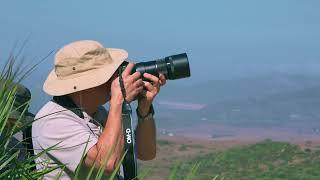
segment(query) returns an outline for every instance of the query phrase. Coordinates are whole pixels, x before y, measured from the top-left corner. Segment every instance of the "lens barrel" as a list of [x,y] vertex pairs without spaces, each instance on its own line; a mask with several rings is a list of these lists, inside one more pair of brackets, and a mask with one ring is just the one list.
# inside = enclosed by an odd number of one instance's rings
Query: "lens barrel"
[[190,77],[190,69],[187,54],[185,53],[181,53],[183,54],[179,54],[165,57],[166,58],[151,61],[136,63],[135,66],[134,71],[137,71],[141,73],[141,74],[146,73],[153,74],[151,75],[159,76],[159,74],[164,74],[167,80],[168,79],[172,80]]

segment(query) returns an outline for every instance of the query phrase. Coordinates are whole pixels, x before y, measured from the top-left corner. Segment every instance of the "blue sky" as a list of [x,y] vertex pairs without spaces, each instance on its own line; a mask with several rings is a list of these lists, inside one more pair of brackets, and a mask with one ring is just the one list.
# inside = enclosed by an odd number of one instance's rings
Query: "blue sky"
[[[192,73],[192,77],[187,80],[182,80],[178,83],[187,84],[214,79],[235,78],[242,76],[251,76],[269,73],[276,71],[288,73],[318,73],[320,53],[319,49],[320,45],[320,1],[314,0],[276,0],[260,1],[254,0],[186,1],[178,0],[146,1],[108,1],[104,0],[88,1],[75,0],[35,1],[25,1],[11,0],[6,2],[2,1],[0,7],[0,47],[1,51],[0,60],[6,59],[15,42],[23,40],[29,33],[31,36],[24,53],[31,64],[35,56],[39,58],[69,42],[82,39],[93,39],[102,42],[105,46],[123,48],[129,52],[129,57],[138,61],[144,61],[182,52],[188,52]],[[53,64],[53,56],[50,56],[45,62],[40,65],[27,82],[31,83],[44,81]]]

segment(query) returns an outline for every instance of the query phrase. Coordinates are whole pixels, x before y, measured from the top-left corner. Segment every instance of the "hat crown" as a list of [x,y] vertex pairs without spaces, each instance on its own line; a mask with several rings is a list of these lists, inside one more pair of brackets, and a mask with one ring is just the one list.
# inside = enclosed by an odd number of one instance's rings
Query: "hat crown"
[[113,60],[110,54],[106,48],[105,48],[98,42],[90,40],[86,40],[82,41],[77,41],[69,44],[60,49],[56,54],[55,59],[55,70],[56,74],[59,79],[66,79],[81,76],[81,73],[87,72],[91,70],[100,68],[105,65],[109,64],[113,62]]
[[62,61],[67,58],[79,58],[86,53],[90,51],[92,51],[96,49],[103,48],[103,47],[99,42],[90,40],[85,40],[81,41],[78,41],[68,44],[63,47],[56,53],[55,58],[55,64],[59,64],[60,61]]

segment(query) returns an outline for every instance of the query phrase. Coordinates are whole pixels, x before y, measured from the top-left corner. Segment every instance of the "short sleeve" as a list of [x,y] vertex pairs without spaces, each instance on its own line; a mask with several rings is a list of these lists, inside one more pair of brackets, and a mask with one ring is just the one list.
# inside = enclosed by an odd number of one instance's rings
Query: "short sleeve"
[[90,148],[96,144],[98,140],[98,136],[95,131],[91,130],[89,125],[83,120],[69,114],[57,114],[53,117],[40,120],[39,124],[35,127],[39,134],[37,141],[38,145],[43,149],[45,149],[56,145],[54,149],[49,152],[48,156],[52,159],[56,161],[60,162],[66,165],[68,169],[74,172],[76,168],[79,164],[82,157],[88,152]]

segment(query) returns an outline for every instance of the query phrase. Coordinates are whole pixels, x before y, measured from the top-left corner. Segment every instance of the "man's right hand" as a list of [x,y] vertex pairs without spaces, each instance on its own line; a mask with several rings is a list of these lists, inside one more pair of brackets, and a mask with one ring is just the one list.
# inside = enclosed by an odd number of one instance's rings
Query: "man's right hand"
[[[135,100],[138,94],[143,91],[143,86],[144,84],[141,78],[141,76],[140,72],[136,72],[131,75],[132,70],[134,66],[134,64],[133,63],[129,63],[124,71],[123,70],[122,76],[126,93],[126,100],[129,102]],[[121,103],[123,102],[123,98],[119,81],[119,77],[118,77],[114,79],[111,85],[111,102],[117,101],[114,103]]]

